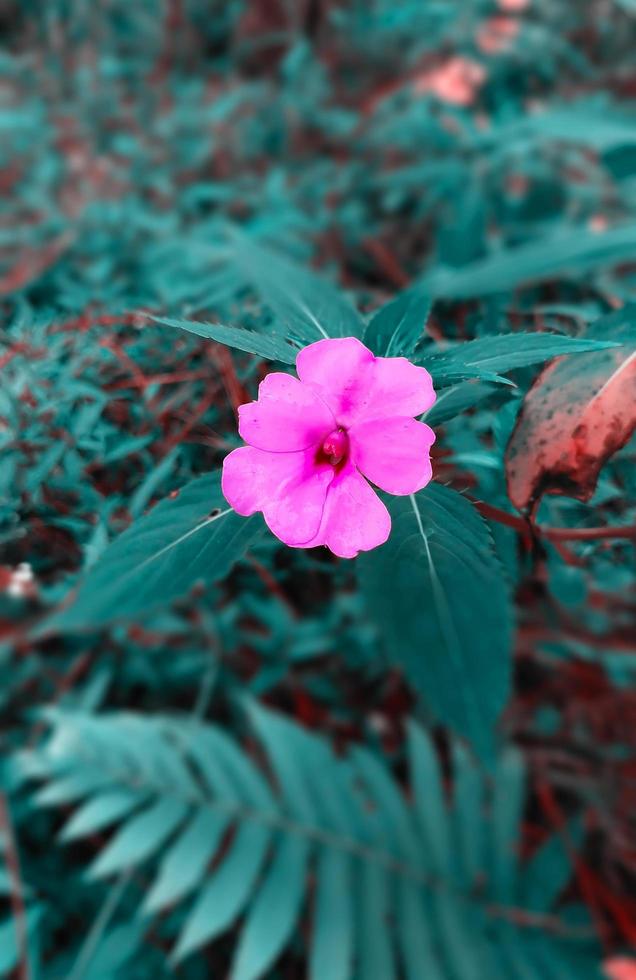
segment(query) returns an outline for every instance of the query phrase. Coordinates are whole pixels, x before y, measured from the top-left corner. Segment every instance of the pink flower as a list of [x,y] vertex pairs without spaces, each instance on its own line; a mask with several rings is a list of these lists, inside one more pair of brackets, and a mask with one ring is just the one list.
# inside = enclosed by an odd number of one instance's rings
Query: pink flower
[[519,32],[520,27],[519,21],[511,17],[501,16],[495,16],[484,21],[477,34],[477,45],[483,53],[496,54],[510,50]]
[[486,72],[483,66],[476,62],[460,56],[450,57],[445,63],[436,68],[418,76],[414,81],[414,92],[419,93],[430,93],[434,95],[440,100],[447,103],[462,106],[467,106],[474,103],[478,90],[486,79]]
[[604,971],[609,980],[636,980],[636,959],[618,956],[604,961]]
[[366,479],[390,494],[408,495],[426,486],[432,475],[429,451],[435,437],[431,428],[413,418],[430,408],[436,398],[429,373],[402,357],[375,357],[358,339],[351,338],[319,340],[299,352],[296,363],[298,378],[282,373],[272,373],[259,385],[259,400],[239,407],[239,433],[249,445],[232,451],[223,462],[222,491],[236,512],[245,516],[261,511],[269,528],[280,540],[293,547],[327,546],[336,555],[349,558],[386,542],[391,524],[389,513]]

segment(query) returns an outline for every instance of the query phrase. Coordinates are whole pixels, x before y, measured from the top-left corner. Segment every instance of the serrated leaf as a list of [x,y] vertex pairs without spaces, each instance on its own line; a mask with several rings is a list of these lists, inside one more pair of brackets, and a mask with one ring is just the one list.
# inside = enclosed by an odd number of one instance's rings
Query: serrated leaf
[[62,632],[96,628],[113,620],[141,617],[156,607],[183,596],[198,582],[209,584],[223,576],[262,532],[264,525],[258,516],[242,519],[229,508],[221,493],[219,473],[196,478],[175,494],[165,499],[117,538],[103,553],[81,583],[73,603],[40,626],[40,633]]
[[300,345],[273,334],[269,335],[261,334],[241,328],[219,324],[165,317],[152,316],[151,319],[158,323],[189,332],[201,337],[212,340],[242,351],[254,354],[265,359],[294,365]]
[[416,690],[438,719],[470,740],[482,757],[492,758],[496,722],[510,691],[512,611],[503,571],[493,551],[490,533],[484,521],[462,495],[433,483],[424,490],[408,498],[386,499],[394,527],[387,544],[358,558],[361,585],[371,616],[377,621],[393,661],[401,666]]
[[377,356],[411,356],[418,342],[422,338],[431,308],[431,299],[420,289],[416,288],[405,291],[376,311],[366,327],[362,341]]
[[562,355],[602,350],[616,345],[612,343],[545,333],[521,333],[493,335],[462,343],[442,352],[430,353],[417,358],[417,363],[425,367],[432,376],[436,387],[444,387],[472,377],[485,381],[510,383],[498,373],[508,371],[538,363]]
[[285,327],[287,338],[303,345],[330,337],[361,337],[364,330],[364,323],[360,315],[337,288],[327,280],[275,251],[256,244],[243,235],[236,235],[234,247],[234,257],[247,281],[253,286],[273,313],[278,323]]
[[475,407],[495,392],[502,391],[501,387],[481,380],[471,379],[444,388],[438,395],[435,403],[421,418],[434,428],[454,418],[463,412]]

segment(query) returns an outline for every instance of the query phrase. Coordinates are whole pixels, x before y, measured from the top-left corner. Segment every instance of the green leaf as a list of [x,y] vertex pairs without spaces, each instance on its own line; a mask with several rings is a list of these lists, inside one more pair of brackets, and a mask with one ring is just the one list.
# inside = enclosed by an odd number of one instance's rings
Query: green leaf
[[437,266],[422,278],[421,285],[435,298],[452,300],[474,298],[514,289],[525,283],[549,281],[568,274],[579,277],[588,271],[632,260],[636,246],[636,225],[624,225],[599,233],[583,228],[570,228],[554,236],[510,249],[505,249],[458,269]]
[[351,859],[335,850],[324,850],[320,855],[316,872],[317,878],[309,972],[309,980],[347,980],[352,976],[353,958],[353,888]]
[[390,874],[383,868],[366,861],[357,867],[360,880],[357,884],[359,899],[357,903],[358,933],[357,949],[358,955],[358,975],[361,980],[393,980],[396,974],[390,934],[385,926],[391,913],[392,901]]
[[274,314],[277,324],[284,327],[286,338],[304,345],[330,337],[363,336],[364,322],[359,314],[343,295],[324,278],[301,266],[277,252],[256,244],[243,235],[235,236],[234,257],[246,280],[251,284]]
[[392,659],[403,667],[410,682],[438,719],[469,739],[483,758],[492,758],[495,724],[510,692],[512,613],[506,581],[493,549],[489,528],[469,502],[460,493],[432,483],[426,489],[411,497],[386,500],[394,524],[388,543],[358,558],[361,585],[372,617],[378,622]]
[[266,335],[251,331],[242,328],[211,323],[154,316],[150,318],[158,323],[187,331],[203,338],[210,339],[236,349],[257,355],[265,359],[294,365],[300,346],[274,334]]
[[378,356],[411,356],[418,342],[422,338],[431,308],[431,300],[420,288],[405,291],[376,311],[366,327],[363,338],[364,344]]
[[87,803],[74,813],[73,817],[66,824],[61,835],[61,840],[67,842],[91,834],[128,815],[132,810],[137,808],[147,799],[146,794],[124,788],[118,788],[94,795]]
[[254,901],[249,910],[236,953],[232,971],[232,980],[256,980],[267,975],[269,969],[287,945],[294,930],[303,903],[309,851],[309,845],[307,841],[289,836],[281,838]]
[[522,758],[514,748],[507,748],[498,761],[498,777],[495,781],[495,789],[492,810],[492,891],[495,901],[502,906],[513,906],[519,897],[515,894],[518,836],[519,827],[521,823],[526,792],[525,781],[525,767]]
[[263,530],[264,524],[258,516],[245,519],[234,513],[222,497],[219,472],[194,479],[175,494],[165,499],[117,538],[103,553],[81,583],[74,601],[69,607],[54,615],[40,627],[39,633],[62,632],[96,628],[117,619],[137,618],[186,594],[196,582],[212,583],[225,575]]
[[131,818],[118,832],[90,869],[90,875],[94,878],[103,877],[136,865],[145,860],[158,850],[184,820],[187,813],[187,806],[182,800],[166,797],[138,815]]
[[438,395],[434,404],[421,418],[434,428],[454,418],[463,412],[475,407],[495,392],[506,390],[481,380],[472,379],[460,382],[450,387],[445,387]]
[[228,854],[224,858],[214,877],[204,888],[187,920],[173,955],[173,962],[178,963],[196,949],[209,942],[232,925],[247,903],[264,860],[271,837],[270,829],[258,824],[246,823],[237,830]]
[[[286,949],[306,953],[311,978],[389,980],[399,968],[409,980],[425,975],[433,980],[508,980],[512,971],[527,980],[544,980],[544,963],[534,948],[536,925],[525,921],[524,885],[530,870],[535,893],[548,870],[548,906],[567,879],[568,861],[559,838],[529,863],[521,863],[517,855],[524,799],[524,771],[518,756],[503,755],[487,779],[453,738],[447,760],[452,791],[444,795],[440,762],[431,736],[415,723],[408,724],[408,767],[398,780],[386,760],[358,744],[342,756],[325,740],[280,715],[247,702],[250,733],[243,745],[216,726],[181,718],[122,713],[96,716],[57,709],[47,715],[54,727],[52,738],[29,753],[32,774],[59,782],[59,774],[99,768],[113,793],[131,786],[154,802],[144,812],[126,821],[100,855],[98,863],[130,867],[153,855],[160,869],[143,912],[166,908],[196,890],[194,900],[156,924],[182,927],[172,961],[235,929],[233,980],[257,980],[273,973],[278,956]],[[580,965],[571,940],[558,938],[553,952],[565,976],[594,977],[598,951],[591,946]],[[307,907],[310,924],[306,946],[296,940],[298,919]],[[515,921],[501,912],[502,895],[514,896]],[[295,796],[309,785],[313,792],[298,808]],[[460,875],[456,868],[465,860],[467,840],[472,854]],[[143,917],[139,943],[149,926]],[[546,907],[560,927],[567,925]],[[557,861],[556,877],[547,863]],[[487,839],[489,847],[472,846]]]
[[230,824],[230,816],[208,810],[203,810],[194,815],[191,821],[162,859],[159,874],[146,900],[145,909],[147,913],[155,912],[181,899],[204,879],[208,863],[215,854],[223,836]]
[[446,976],[435,950],[435,928],[420,890],[409,880],[399,881],[396,905],[398,910],[397,917],[398,938],[404,963],[407,980],[420,980],[424,976],[429,980],[446,980]]
[[456,345],[448,350],[421,356],[416,360],[431,373],[436,388],[454,384],[467,378],[477,378],[483,381],[498,381],[507,383],[507,379],[498,377],[498,372],[507,371],[545,361],[556,356],[600,350],[617,345],[610,342],[596,341],[546,333],[521,333],[493,335]]

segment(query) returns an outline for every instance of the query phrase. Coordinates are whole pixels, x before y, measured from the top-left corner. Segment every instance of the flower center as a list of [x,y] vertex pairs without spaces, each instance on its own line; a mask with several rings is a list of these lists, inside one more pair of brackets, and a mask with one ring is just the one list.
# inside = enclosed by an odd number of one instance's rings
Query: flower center
[[349,439],[346,431],[342,428],[337,428],[328,435],[322,444],[321,449],[321,454],[331,465],[336,466],[347,459],[349,451]]

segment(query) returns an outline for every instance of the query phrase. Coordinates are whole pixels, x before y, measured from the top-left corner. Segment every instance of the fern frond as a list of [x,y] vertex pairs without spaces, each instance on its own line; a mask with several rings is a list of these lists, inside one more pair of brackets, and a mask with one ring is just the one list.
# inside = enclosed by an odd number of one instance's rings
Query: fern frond
[[285,718],[250,702],[246,708],[257,748],[250,751],[219,728],[186,719],[152,718],[123,713],[93,716],[56,711],[51,714],[52,736],[45,748],[24,758],[29,772],[48,781],[35,796],[36,804],[77,807],[60,834],[64,841],[86,836],[111,824],[117,828],[91,867],[91,877],[101,878],[150,862],[156,871],[141,914],[148,915],[182,904],[182,928],[172,955],[174,963],[236,926],[242,916],[231,975],[234,980],[262,978],[293,940],[303,916],[311,923],[307,960],[310,980],[347,980],[351,978],[461,980],[597,976],[597,954],[584,939],[567,937],[568,925],[551,914],[554,903],[571,873],[567,857],[549,842],[550,862],[542,852],[521,867],[516,850],[525,791],[523,766],[517,753],[504,754],[490,790],[462,746],[453,746],[454,791],[452,803],[447,800],[435,751],[425,730],[413,723],[408,730],[410,792],[407,796],[386,765],[367,749],[358,746],[343,758],[336,755],[327,742]]

